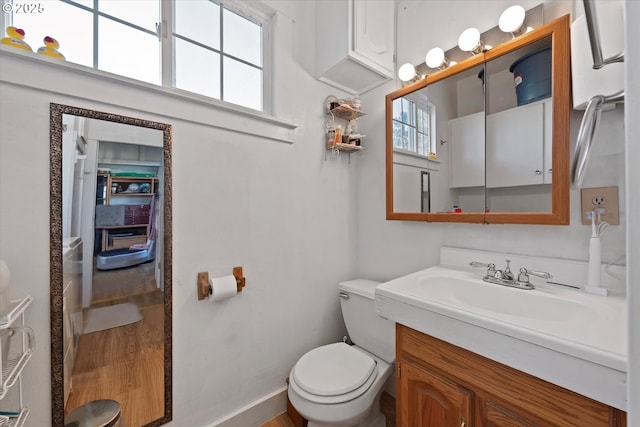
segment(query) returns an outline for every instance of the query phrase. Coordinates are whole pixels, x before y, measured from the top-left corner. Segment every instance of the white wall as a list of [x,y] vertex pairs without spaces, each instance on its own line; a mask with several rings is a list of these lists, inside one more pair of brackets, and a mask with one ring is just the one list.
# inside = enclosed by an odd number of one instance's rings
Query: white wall
[[[283,388],[291,366],[303,353],[315,346],[340,339],[345,332],[335,291],[338,281],[354,278],[356,193],[354,159],[325,157],[323,100],[328,94],[344,95],[313,79],[300,65],[309,59],[302,46],[312,28],[312,6],[285,1],[271,3],[284,12],[276,14],[275,42],[276,112],[297,125],[294,144],[221,129],[215,126],[223,112],[199,103],[187,103],[157,91],[140,89],[127,83],[42,67],[0,51],[0,256],[10,266],[15,294],[31,294],[35,299],[26,320],[35,330],[39,347],[24,376],[26,402],[31,409],[29,425],[50,425],[49,275],[49,102],[59,103],[170,123],[173,133],[173,426],[208,426],[252,402]],[[243,265],[248,284],[240,296],[219,305],[196,301],[196,273],[205,270],[214,275],[228,275],[234,265]],[[243,117],[247,131],[260,132],[265,123]],[[27,80],[38,89],[14,83]]]

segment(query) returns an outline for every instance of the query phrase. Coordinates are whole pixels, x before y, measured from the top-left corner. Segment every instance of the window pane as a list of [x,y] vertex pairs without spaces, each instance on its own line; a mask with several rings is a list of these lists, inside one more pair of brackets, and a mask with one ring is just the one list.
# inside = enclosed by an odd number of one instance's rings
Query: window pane
[[420,108],[418,110],[418,131],[425,133],[428,133],[429,125],[429,117],[428,110]]
[[[13,15],[13,25],[26,31],[25,40],[35,52],[44,45],[43,40],[46,35],[55,38],[60,44],[59,50],[65,57],[67,61],[91,67],[93,66],[93,27],[92,14],[77,7],[57,1],[48,1],[43,3],[44,13],[34,13],[30,14],[22,13]],[[61,22],[73,22],[73,25],[60,25]]]
[[402,121],[402,100],[401,98],[397,98],[393,100],[393,120]]
[[179,0],[175,2],[175,33],[218,50],[220,50],[220,6],[208,0]]
[[160,47],[158,38],[154,35],[150,35],[121,24],[106,18],[100,17],[99,25],[98,68],[107,71],[155,84],[160,84]]
[[262,65],[262,30],[261,26],[231,11],[224,9],[223,16],[223,50],[225,54],[231,55],[243,60],[261,67]]
[[423,155],[427,155],[429,151],[429,144],[427,135],[422,133],[418,133],[418,154]]
[[160,21],[159,17],[160,9],[159,2],[147,0],[129,0],[125,1],[119,0],[99,0],[98,7],[100,12],[103,12],[127,22],[129,22],[141,27],[155,32],[155,25]]
[[262,111],[262,71],[260,70],[229,58],[224,57],[224,96],[223,100],[229,102]]
[[407,98],[402,98],[403,121],[405,123],[415,126],[415,103],[406,99]]
[[182,40],[174,38],[175,46],[175,87],[208,96],[213,98],[220,99],[220,58],[219,54]]
[[402,148],[403,145],[402,140],[403,142],[402,134],[403,126],[401,122],[394,120],[393,121],[393,143],[395,148]]

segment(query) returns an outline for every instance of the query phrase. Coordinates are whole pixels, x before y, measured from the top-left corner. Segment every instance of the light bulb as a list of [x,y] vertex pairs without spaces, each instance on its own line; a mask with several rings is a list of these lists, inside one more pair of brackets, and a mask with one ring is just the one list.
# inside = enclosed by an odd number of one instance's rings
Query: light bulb
[[480,33],[478,29],[472,27],[465,30],[460,36],[458,41],[458,45],[461,50],[474,53],[479,53],[482,49],[483,46],[480,40]]
[[502,31],[514,34],[519,32],[524,22],[525,16],[525,11],[523,7],[518,5],[514,5],[506,9],[501,15],[499,19],[499,27]]
[[448,66],[449,62],[445,55],[443,49],[437,47],[428,51],[426,55],[425,60],[426,65],[432,68],[443,68]]
[[416,71],[414,66],[410,63],[405,63],[399,68],[398,73],[398,77],[399,77],[401,81],[407,82],[413,80],[416,75]]

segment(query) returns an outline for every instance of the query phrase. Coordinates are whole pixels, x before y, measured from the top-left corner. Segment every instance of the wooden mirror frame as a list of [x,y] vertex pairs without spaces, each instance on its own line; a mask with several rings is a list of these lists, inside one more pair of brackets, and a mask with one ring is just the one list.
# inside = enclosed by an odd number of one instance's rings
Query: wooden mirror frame
[[[570,88],[570,62],[569,15],[566,15],[516,38],[456,64],[388,94],[385,99],[386,119],[385,139],[386,143],[386,220],[395,220],[441,222],[492,223],[568,225],[570,220],[569,177],[569,154],[570,142],[569,138]],[[518,212],[514,213],[498,212],[443,213],[395,212],[393,208],[393,100],[424,88],[429,85],[502,56],[522,47],[551,36],[552,58],[552,98],[553,120],[553,139],[552,160],[553,178],[551,186],[552,192],[552,212]]]
[[62,216],[62,150],[63,114],[67,114],[89,118],[160,130],[163,132],[164,203],[163,208],[164,220],[163,224],[164,251],[163,255],[164,291],[164,416],[145,425],[145,427],[159,426],[172,421],[172,237],[171,232],[172,228],[171,141],[171,125],[157,122],[69,106],[51,103],[50,108],[50,287],[51,367],[52,419],[52,427],[64,427],[64,361],[63,298]]

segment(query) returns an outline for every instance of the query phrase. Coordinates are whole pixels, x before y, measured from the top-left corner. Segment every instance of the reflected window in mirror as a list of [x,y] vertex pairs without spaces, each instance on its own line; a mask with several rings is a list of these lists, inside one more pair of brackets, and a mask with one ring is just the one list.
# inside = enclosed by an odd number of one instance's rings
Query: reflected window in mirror
[[393,103],[393,142],[394,150],[421,156],[428,156],[431,152],[435,157],[436,149],[435,137],[436,117],[436,106],[420,93],[396,99]]
[[55,104],[51,104],[51,321],[52,417],[54,426],[63,427],[65,418],[84,405],[99,399],[118,401],[121,419],[128,427],[155,426],[169,422],[172,416],[171,385],[171,144],[170,125],[151,121]]

